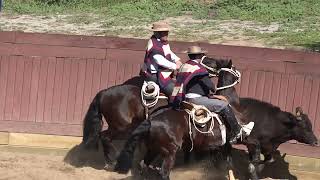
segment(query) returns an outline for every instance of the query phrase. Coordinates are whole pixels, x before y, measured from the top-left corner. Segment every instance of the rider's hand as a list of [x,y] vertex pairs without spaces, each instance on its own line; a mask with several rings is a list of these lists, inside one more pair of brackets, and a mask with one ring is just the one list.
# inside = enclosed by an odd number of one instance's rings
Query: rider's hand
[[219,95],[210,94],[210,98],[222,100],[226,102],[228,102],[228,100],[225,96]]
[[179,70],[182,64],[183,63],[179,60],[177,61],[176,62],[177,68],[175,69]]

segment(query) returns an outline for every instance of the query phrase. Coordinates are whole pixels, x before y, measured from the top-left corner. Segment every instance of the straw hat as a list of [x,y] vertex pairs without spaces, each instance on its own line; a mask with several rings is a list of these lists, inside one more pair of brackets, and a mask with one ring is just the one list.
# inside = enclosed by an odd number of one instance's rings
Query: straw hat
[[164,22],[156,22],[154,23],[153,23],[152,27],[152,31],[169,31],[170,29],[170,28],[168,24]]
[[200,47],[198,46],[190,46],[187,51],[184,51],[188,54],[202,54],[208,52],[204,50]]

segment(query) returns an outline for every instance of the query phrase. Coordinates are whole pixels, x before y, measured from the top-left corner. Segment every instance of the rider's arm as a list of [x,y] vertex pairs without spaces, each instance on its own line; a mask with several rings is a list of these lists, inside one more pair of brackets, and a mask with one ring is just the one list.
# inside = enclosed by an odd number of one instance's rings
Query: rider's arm
[[174,63],[166,59],[166,58],[159,54],[155,54],[154,56],[153,54],[153,57],[156,63],[161,66],[169,69],[175,70],[177,67],[178,66]]

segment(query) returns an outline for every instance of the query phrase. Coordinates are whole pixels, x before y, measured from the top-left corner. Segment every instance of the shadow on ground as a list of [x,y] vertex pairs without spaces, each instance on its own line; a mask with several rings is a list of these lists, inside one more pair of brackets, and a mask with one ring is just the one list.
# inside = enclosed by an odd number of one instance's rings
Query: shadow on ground
[[[199,158],[194,158],[188,165],[184,164],[183,159],[183,155],[181,151],[177,155],[176,165],[172,174],[173,179],[188,179],[185,177],[194,177],[197,179],[207,179],[222,180],[226,179],[227,173],[226,165],[223,163],[219,165],[213,164],[210,160],[210,156],[207,154]],[[81,145],[77,145],[70,150],[67,154],[64,159],[65,162],[73,166],[78,167],[88,166],[96,169],[101,170],[104,168],[104,159],[103,152],[101,146],[97,151],[93,150],[88,150],[84,149]],[[297,178],[289,172],[289,164],[285,161],[283,156],[281,156],[280,152],[277,152],[275,157],[276,161],[274,163],[266,165],[266,166],[259,176],[262,179],[266,178],[279,179],[285,179],[296,180]],[[233,160],[235,168],[235,175],[237,179],[245,180],[250,178],[247,170],[248,164],[248,157],[246,152],[242,150],[238,150],[234,149],[232,153]],[[147,179],[159,179],[155,172],[150,172],[146,173]],[[131,176],[123,179],[124,180],[130,180],[135,179]]]

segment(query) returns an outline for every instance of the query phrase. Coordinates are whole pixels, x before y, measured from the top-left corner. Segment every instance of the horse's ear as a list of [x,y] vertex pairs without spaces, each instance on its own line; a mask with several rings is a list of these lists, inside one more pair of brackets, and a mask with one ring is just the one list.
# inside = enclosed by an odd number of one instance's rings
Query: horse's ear
[[297,107],[296,110],[296,116],[298,120],[302,120],[301,116],[303,113],[303,111],[301,107]]
[[229,59],[228,66],[229,67],[231,68],[233,64],[232,61],[232,59]]

